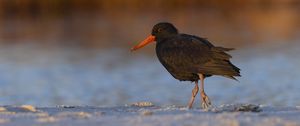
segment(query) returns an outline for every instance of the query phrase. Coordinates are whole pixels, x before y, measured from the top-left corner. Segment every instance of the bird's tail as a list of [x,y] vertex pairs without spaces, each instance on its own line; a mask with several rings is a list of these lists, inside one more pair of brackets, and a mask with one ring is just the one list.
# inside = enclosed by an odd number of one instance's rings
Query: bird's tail
[[214,75],[220,75],[231,79],[238,80],[234,77],[237,76],[241,76],[240,73],[240,69],[234,65],[230,62],[231,55],[225,52],[228,51],[235,50],[232,48],[216,47],[212,47],[211,49],[213,53],[213,59],[209,62],[208,62],[200,68],[198,70],[203,72],[204,73]]
[[238,76],[238,77],[242,76],[240,74],[240,69],[234,65],[229,61],[230,62],[228,62],[230,66],[231,66],[233,71],[236,71],[234,73],[236,74],[232,75],[222,75],[225,77],[236,80],[237,82],[238,80],[233,76]]

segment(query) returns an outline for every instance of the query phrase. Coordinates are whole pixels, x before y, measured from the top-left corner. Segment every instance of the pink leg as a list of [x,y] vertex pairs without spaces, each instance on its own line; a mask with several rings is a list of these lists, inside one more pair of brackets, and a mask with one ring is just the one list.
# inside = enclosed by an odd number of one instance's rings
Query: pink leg
[[193,105],[194,101],[195,98],[197,94],[199,89],[198,85],[198,81],[196,81],[195,84],[195,86],[193,90],[192,91],[192,95],[188,105],[188,108],[191,109]]
[[208,96],[206,94],[204,90],[204,75],[202,74],[198,74],[201,81],[201,90],[200,88],[201,92],[201,98],[202,104],[201,104],[203,109],[206,109],[210,107],[211,105],[211,103]]

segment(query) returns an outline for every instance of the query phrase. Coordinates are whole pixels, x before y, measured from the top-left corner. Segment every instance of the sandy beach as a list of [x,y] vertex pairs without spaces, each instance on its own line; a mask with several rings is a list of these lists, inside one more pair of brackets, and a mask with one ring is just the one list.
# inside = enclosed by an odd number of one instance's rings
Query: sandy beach
[[86,125],[93,126],[106,125],[104,126],[113,125],[121,125],[130,126],[134,125],[145,126],[155,125],[168,126],[215,126],[219,125],[226,126],[271,126],[295,126],[300,125],[299,117],[300,113],[300,107],[278,107],[264,106],[262,105],[258,106],[250,104],[229,104],[227,105],[221,105],[208,110],[203,110],[199,108],[189,109],[182,106],[157,106],[153,105],[145,106],[130,105],[110,107],[82,106],[68,106],[44,107],[36,107],[28,105],[18,106],[5,106],[1,107],[0,118],[0,125],[11,126],[22,126],[26,125],[37,126],[44,126],[48,125],[55,126],[73,126]]

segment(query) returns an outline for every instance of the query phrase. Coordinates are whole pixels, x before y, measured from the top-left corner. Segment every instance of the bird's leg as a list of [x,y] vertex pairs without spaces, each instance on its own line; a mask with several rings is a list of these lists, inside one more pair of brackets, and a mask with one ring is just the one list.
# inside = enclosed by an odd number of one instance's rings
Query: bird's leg
[[198,74],[201,81],[201,90],[200,88],[201,94],[201,100],[202,104],[201,104],[203,109],[206,109],[211,106],[211,103],[208,96],[206,94],[204,90],[204,75],[202,74]]
[[198,85],[198,81],[195,81],[195,86],[193,90],[192,91],[192,95],[188,105],[188,108],[191,109],[193,105],[194,101],[195,98],[197,94],[199,89]]

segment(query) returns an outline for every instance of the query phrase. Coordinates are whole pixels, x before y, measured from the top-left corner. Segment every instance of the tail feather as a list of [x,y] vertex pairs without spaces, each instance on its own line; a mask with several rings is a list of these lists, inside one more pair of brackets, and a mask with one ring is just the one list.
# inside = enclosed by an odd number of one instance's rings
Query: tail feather
[[230,76],[224,75],[224,77],[226,77],[230,79],[232,79],[236,81],[237,81],[239,80],[234,77],[235,76]]
[[218,47],[212,47],[212,50],[218,52],[229,51],[234,50],[234,48],[230,48]]
[[240,76],[240,69],[230,63],[231,62],[225,61],[212,61],[210,62],[209,62],[202,66],[198,67],[198,71],[201,72],[205,73],[206,74],[217,75],[226,76],[224,75],[229,76]]
[[240,69],[234,65],[230,62],[230,58],[232,58],[232,56],[225,52],[229,51],[234,50],[233,48],[215,47],[211,47],[212,55],[212,59],[208,62],[202,65],[197,67],[198,72],[201,73],[209,75],[218,75],[223,76],[234,80],[238,80],[234,77],[238,76],[242,76],[240,74]]
[[231,58],[233,57],[225,52],[227,51],[235,50],[233,48],[229,48],[219,47],[212,47],[211,50],[213,52],[213,56],[217,59],[228,60]]

